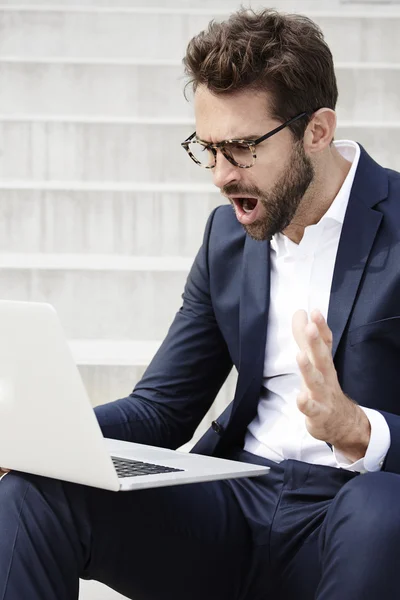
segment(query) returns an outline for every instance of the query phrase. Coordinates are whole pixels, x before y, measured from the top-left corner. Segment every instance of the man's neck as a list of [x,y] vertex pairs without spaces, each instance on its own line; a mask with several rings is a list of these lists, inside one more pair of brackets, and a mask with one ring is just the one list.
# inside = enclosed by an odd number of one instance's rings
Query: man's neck
[[351,167],[351,163],[342,156],[333,145],[328,150],[326,156],[323,157],[315,167],[315,177],[313,181],[302,200],[295,216],[291,223],[282,233],[292,241],[298,244],[301,242],[306,227],[318,223],[329,208],[339,192],[347,176]]

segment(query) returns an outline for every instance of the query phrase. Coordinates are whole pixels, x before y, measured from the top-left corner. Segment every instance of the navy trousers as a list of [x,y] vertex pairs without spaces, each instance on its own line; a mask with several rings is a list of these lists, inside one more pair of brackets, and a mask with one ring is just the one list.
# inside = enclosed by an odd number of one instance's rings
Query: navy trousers
[[97,579],[135,600],[357,600],[396,599],[400,597],[400,476],[387,473],[356,475],[346,471],[289,460],[278,465],[240,451],[233,458],[271,465],[270,474],[257,478],[196,484],[127,493],[114,493],[20,473],[9,473],[0,482],[0,600],[77,600],[80,578]]

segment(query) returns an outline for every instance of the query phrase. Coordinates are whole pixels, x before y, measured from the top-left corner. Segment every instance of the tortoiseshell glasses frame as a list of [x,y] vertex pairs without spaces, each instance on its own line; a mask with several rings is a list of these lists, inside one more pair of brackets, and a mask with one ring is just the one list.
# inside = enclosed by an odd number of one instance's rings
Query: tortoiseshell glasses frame
[[[309,117],[308,112],[303,112],[298,115],[290,119],[264,135],[254,140],[238,139],[233,139],[225,140],[215,144],[211,144],[196,138],[196,132],[190,135],[181,145],[186,151],[192,160],[198,165],[207,169],[211,169],[216,166],[217,154],[217,149],[220,149],[225,158],[233,165],[240,168],[251,168],[255,163],[257,157],[256,152],[256,146],[271,137],[298,120],[305,117]],[[237,144],[243,150],[249,150],[251,154],[251,164],[244,164],[238,163],[228,151],[227,145]],[[190,143],[197,143],[202,146],[204,150],[213,153],[209,157],[213,162],[213,164],[204,164],[195,157],[190,148]]]

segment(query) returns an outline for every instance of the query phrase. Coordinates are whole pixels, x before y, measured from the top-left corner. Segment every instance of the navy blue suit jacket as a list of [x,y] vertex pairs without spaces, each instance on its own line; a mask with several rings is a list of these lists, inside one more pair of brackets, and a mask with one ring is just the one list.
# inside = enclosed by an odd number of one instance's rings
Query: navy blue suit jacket
[[[230,206],[221,206],[212,213],[207,223],[203,243],[188,277],[183,296],[183,303],[164,342],[139,383],[129,397],[95,408],[104,436],[173,448],[178,447],[190,439],[197,425],[210,406],[233,365],[237,368],[239,375],[235,396],[228,407],[193,449],[198,453],[224,455],[230,447],[242,444],[247,426],[256,414],[262,378],[266,343],[269,302],[269,242],[254,242],[243,230]],[[385,470],[400,473],[400,174],[380,167],[362,148],[360,159],[343,225],[334,271],[327,321],[333,332],[333,355],[340,383],[344,392],[361,405],[379,410],[387,420],[391,434],[391,445],[384,466]]]

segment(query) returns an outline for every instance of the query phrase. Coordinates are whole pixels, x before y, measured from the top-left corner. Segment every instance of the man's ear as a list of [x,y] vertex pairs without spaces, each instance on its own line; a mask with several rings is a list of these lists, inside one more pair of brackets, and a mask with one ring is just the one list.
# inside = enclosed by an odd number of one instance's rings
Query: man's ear
[[304,148],[307,153],[311,154],[319,152],[323,150],[331,144],[334,138],[337,122],[336,113],[332,109],[326,108],[321,108],[313,114],[304,134]]

